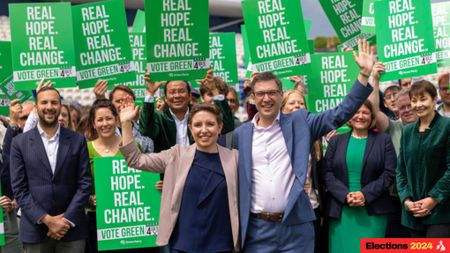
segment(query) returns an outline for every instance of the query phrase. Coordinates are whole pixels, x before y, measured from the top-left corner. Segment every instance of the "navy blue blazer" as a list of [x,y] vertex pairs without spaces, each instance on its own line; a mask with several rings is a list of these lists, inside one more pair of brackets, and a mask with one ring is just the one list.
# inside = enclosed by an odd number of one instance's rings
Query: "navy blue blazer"
[[14,138],[11,147],[10,166],[12,185],[15,197],[22,211],[20,223],[20,240],[26,243],[41,243],[47,236],[48,229],[45,224],[40,224],[40,219],[47,214],[54,216],[64,213],[64,217],[75,224],[61,240],[65,241],[72,241],[86,238],[87,228],[86,217],[84,211],[84,207],[88,202],[92,184],[92,179],[90,173],[88,153],[85,139],[82,135],[61,127],[60,131],[59,144],[55,173],[53,174],[42,140],[37,127]]
[[[289,225],[313,221],[315,217],[310,201],[303,187],[305,182],[308,166],[308,158],[313,142],[332,130],[338,128],[349,120],[371,93],[372,89],[370,85],[364,86],[358,81],[356,81],[349,93],[340,105],[337,107],[319,114],[312,114],[303,109],[287,114],[281,113],[280,120],[280,125],[287,148],[295,177],[293,186],[288,196],[288,203],[284,213],[282,223]],[[253,122],[247,122],[235,130],[233,138],[233,146],[239,150],[239,201],[241,232],[241,242],[243,248],[245,240],[249,221],[251,200],[252,156]]]
[[7,129],[4,139],[3,143],[2,156],[3,163],[1,167],[0,173],[1,177],[1,185],[2,195],[8,196],[10,199],[14,199],[13,190],[12,191],[10,172],[10,154],[11,144],[14,137],[22,133],[22,129],[18,128],[13,128],[10,126],[8,126]]
[[[391,213],[395,211],[394,199],[389,194],[389,187],[395,182],[395,172],[397,161],[396,154],[392,143],[391,138],[388,134],[369,131],[363,161],[363,169],[361,175],[361,192],[365,195],[367,213],[370,215]],[[346,133],[332,138],[329,143],[323,164],[322,172],[325,184],[328,191],[325,207],[326,213],[329,217],[340,218],[343,206],[346,204],[346,197],[349,192],[348,183],[348,172],[346,162],[347,149],[350,136],[351,133]]]

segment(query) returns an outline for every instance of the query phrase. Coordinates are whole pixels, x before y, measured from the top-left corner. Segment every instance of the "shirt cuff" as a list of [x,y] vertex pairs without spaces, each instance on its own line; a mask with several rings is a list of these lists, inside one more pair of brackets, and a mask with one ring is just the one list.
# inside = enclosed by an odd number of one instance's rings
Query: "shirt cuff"
[[152,96],[146,95],[144,101],[147,103],[153,103],[154,101],[154,97]]
[[75,227],[76,225],[72,222],[71,221],[64,217],[62,218],[65,222],[66,220],[70,225],[71,227]]

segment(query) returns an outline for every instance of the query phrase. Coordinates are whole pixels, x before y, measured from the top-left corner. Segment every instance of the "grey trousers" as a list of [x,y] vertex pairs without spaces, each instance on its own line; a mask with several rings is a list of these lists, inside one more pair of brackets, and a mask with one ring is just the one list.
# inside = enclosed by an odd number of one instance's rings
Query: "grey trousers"
[[18,223],[16,214],[15,210],[10,212],[3,212],[4,222],[5,244],[4,246],[0,247],[0,253],[21,253],[22,251],[22,244],[19,240],[19,234]]
[[55,240],[50,238],[48,238],[41,243],[35,244],[23,243],[24,249],[24,253],[85,253],[85,244],[86,244],[85,240],[80,240],[67,242]]

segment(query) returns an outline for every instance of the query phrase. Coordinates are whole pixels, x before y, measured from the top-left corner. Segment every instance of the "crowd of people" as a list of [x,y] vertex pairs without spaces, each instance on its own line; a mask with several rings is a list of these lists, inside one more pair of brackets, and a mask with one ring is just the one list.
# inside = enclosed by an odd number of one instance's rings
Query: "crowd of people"
[[[94,89],[96,99],[91,106],[83,107],[66,103],[52,83],[42,80],[36,90],[35,103],[29,101],[21,104],[17,100],[11,101],[9,118],[2,119],[5,129],[2,139],[1,193],[0,204],[3,208],[6,243],[0,252],[53,253],[97,253],[96,198],[93,184],[101,184],[103,179],[96,176],[96,172],[105,168],[94,166],[94,157],[124,156],[129,167],[160,174],[160,179],[154,187],[161,191],[161,207],[157,243],[161,248],[128,249],[111,252],[250,252],[359,252],[360,238],[423,237],[450,237],[450,94],[448,73],[439,76],[438,89],[429,81],[404,79],[380,92],[380,77],[386,69],[382,62],[373,62],[373,53],[367,41],[360,41],[354,57],[360,71],[349,93],[338,107],[319,114],[308,113],[304,86],[298,83],[294,90],[284,90],[278,77],[269,72],[255,73],[245,82],[247,121],[242,123],[235,115],[239,107],[238,93],[210,70],[202,81],[199,90],[192,88],[189,82],[181,80],[154,82],[146,75],[146,97],[142,107],[136,106],[135,95],[128,86],[118,85],[108,92],[108,81],[99,80]],[[335,130],[347,123],[351,130],[347,133],[337,135]],[[164,97],[154,97],[162,88]]]

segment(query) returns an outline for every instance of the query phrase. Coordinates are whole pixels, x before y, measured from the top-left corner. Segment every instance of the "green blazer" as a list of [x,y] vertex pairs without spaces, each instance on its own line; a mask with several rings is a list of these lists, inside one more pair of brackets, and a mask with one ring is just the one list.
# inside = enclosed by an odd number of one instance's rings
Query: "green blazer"
[[[168,108],[163,112],[155,110],[154,104],[152,103],[145,102],[140,115],[139,125],[140,123],[140,131],[142,135],[150,137],[154,142],[155,152],[157,153],[170,148],[176,144],[176,124]],[[214,101],[222,113],[223,117],[223,124],[222,134],[230,132],[234,130],[234,120],[233,115],[226,99],[219,101]],[[188,133],[190,144],[195,143],[188,128]]]
[[429,196],[436,200],[439,204],[432,210],[431,214],[423,218],[417,218],[413,217],[412,213],[407,211],[403,207],[402,220],[402,224],[410,228],[417,229],[421,229],[424,225],[428,225],[450,223],[450,147],[450,119],[442,117],[437,112],[428,129],[423,133],[419,133],[419,121],[405,126],[401,139],[400,154],[398,158],[397,175],[397,186],[402,206],[406,198],[411,198],[414,202]]

